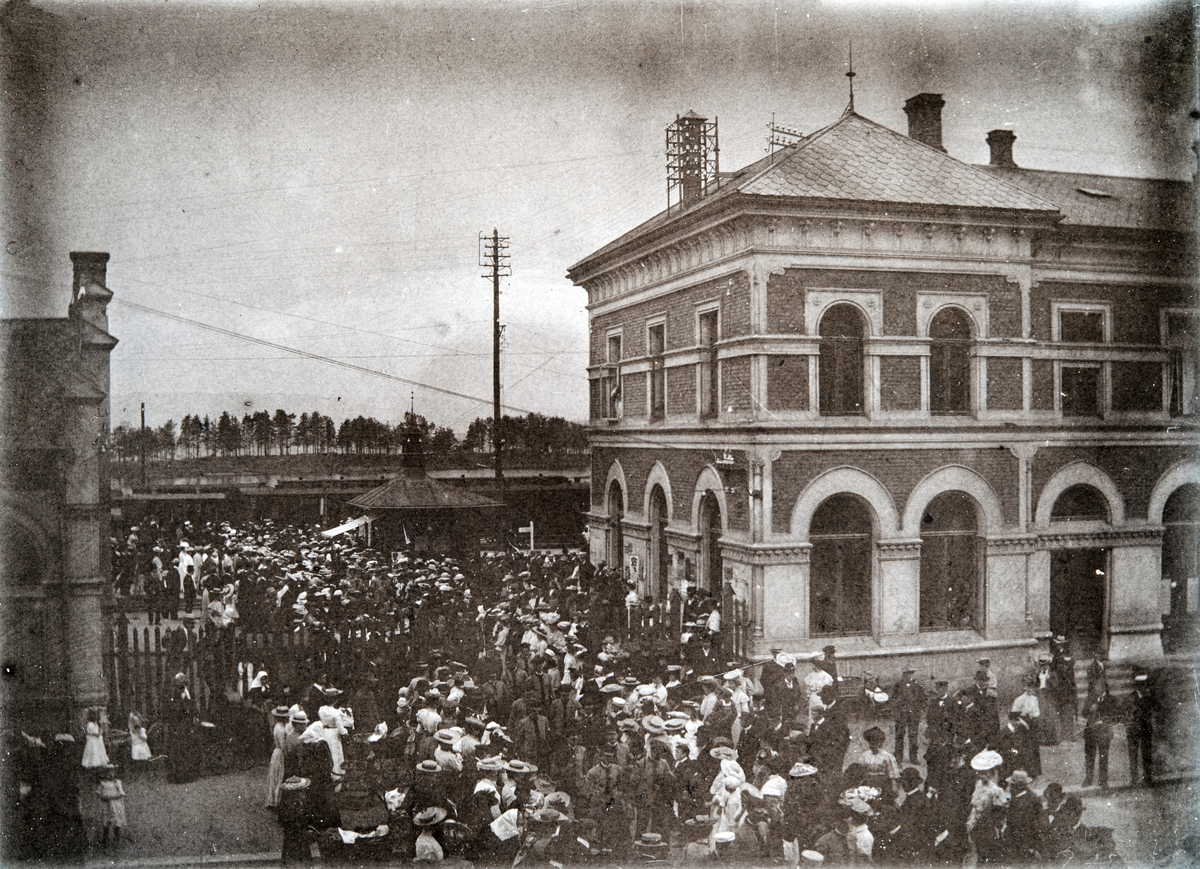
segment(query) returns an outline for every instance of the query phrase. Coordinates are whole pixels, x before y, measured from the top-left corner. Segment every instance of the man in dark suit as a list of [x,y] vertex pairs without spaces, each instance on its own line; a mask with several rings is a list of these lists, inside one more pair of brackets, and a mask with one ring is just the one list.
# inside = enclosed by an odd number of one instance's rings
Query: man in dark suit
[[933,828],[935,821],[931,794],[926,790],[919,769],[908,767],[901,772],[899,783],[904,795],[899,810],[899,828],[892,838],[891,856],[897,864],[908,866],[926,865],[932,857],[934,839],[937,833]]
[[1083,786],[1090,786],[1093,781],[1093,769],[1098,763],[1100,787],[1108,787],[1108,753],[1113,733],[1113,725],[1116,718],[1115,704],[1108,690],[1106,681],[1101,681],[1097,690],[1091,691],[1084,709],[1085,726],[1084,731],[1085,775]]
[[1040,847],[1042,805],[1040,798],[1028,789],[1032,778],[1023,770],[1017,769],[1007,779],[1010,786],[1010,797],[1004,834],[1004,850],[1007,862],[1013,865],[1037,863]]
[[904,666],[900,681],[895,684],[889,692],[896,724],[895,737],[895,754],[899,760],[903,758],[906,738],[908,763],[915,764],[919,763],[919,733],[921,720],[925,717],[928,697],[925,687],[915,680],[915,669]]
[[[1150,684],[1148,674],[1140,673],[1134,677],[1133,691],[1127,699],[1126,732],[1131,784],[1137,784],[1143,780],[1149,785],[1153,784],[1153,720],[1156,703]],[[1139,775],[1139,758],[1140,762],[1141,775]]]
[[977,751],[982,750],[996,739],[998,728],[998,712],[997,699],[990,695],[989,682],[990,676],[988,672],[982,669],[976,672],[974,684],[959,694],[960,710],[963,736],[970,741]]

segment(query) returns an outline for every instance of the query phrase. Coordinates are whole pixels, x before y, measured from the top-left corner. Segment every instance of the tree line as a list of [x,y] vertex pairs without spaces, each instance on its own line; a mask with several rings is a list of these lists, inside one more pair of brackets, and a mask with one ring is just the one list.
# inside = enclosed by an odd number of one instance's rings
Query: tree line
[[[218,417],[186,415],[177,428],[173,419],[157,427],[144,429],[121,422],[111,433],[111,450],[117,462],[139,461],[144,450],[147,460],[193,459],[212,456],[235,457],[306,454],[377,455],[399,454],[411,423],[421,432],[424,453],[434,459],[468,459],[492,454],[496,434],[493,418],[475,418],[460,441],[452,428],[437,425],[418,414],[406,413],[404,421],[394,425],[361,415],[338,423],[318,411],[296,414],[277,408],[273,414],[263,410],[238,416],[225,410]],[[587,453],[586,427],[562,418],[532,413],[525,416],[502,416],[499,434],[505,454],[533,462],[568,459]]]

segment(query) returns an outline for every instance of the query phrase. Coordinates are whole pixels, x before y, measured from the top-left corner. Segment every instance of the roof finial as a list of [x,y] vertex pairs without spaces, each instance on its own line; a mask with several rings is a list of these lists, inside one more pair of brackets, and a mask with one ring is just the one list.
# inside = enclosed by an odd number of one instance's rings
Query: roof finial
[[849,81],[849,102],[845,113],[854,113],[855,109],[853,80],[856,74],[853,69],[853,62],[852,39],[849,44],[849,69],[845,74]]
[[415,418],[415,392],[410,391],[410,414]]

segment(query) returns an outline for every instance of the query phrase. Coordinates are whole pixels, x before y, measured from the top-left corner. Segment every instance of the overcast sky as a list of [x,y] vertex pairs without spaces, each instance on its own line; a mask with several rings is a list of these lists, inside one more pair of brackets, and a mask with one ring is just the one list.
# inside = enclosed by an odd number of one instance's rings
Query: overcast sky
[[[905,133],[904,99],[925,90],[945,95],[944,142],[952,157],[986,163],[985,134],[998,126],[1016,130],[1016,162],[1035,168],[1188,179],[1193,169],[1194,46],[1187,3],[1012,3],[723,0],[719,2],[530,2],[318,4],[37,4],[61,17],[65,38],[54,107],[53,164],[41,270],[15,264],[13,244],[4,271],[3,316],[62,316],[69,297],[69,250],[109,251],[110,331],[121,340],[112,357],[113,423],[134,422],[143,400],[151,425],[192,413],[285,409],[398,421],[414,390],[417,412],[459,431],[491,410],[491,286],[477,263],[477,235],[495,228],[511,239],[512,273],[502,293],[504,402],[511,412],[535,411],[580,420],[586,418],[586,296],[563,277],[568,266],[662,208],[666,201],[664,127],[689,108],[719,120],[722,168],[736,168],[763,155],[769,119],[810,132],[835,121],[847,104],[846,53],[853,39],[857,111]],[[126,306],[124,302],[480,399],[459,398],[350,370]]]

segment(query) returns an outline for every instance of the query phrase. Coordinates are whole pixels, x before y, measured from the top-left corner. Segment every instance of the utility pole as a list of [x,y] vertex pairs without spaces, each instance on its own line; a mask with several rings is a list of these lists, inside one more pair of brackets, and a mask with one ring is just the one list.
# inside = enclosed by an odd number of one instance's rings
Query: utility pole
[[502,457],[500,381],[500,356],[502,329],[500,321],[500,277],[511,275],[508,250],[508,237],[500,237],[495,228],[490,236],[480,232],[479,239],[479,265],[491,268],[483,277],[492,279],[493,287],[493,440],[496,500],[504,503],[504,487]]
[[141,486],[144,491],[146,487],[146,436],[145,413],[145,403],[141,401],[140,408],[141,413],[139,442],[140,452]]

